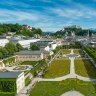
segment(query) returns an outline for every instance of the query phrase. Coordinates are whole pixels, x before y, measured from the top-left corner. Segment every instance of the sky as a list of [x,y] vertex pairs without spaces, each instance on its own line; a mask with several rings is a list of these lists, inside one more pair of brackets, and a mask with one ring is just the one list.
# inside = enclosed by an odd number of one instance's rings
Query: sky
[[78,25],[79,25],[84,28],[96,28],[96,0],[0,0],[0,23],[13,23],[27,24],[33,27],[40,28],[44,31],[49,31],[54,32],[63,28],[65,27],[63,26]]

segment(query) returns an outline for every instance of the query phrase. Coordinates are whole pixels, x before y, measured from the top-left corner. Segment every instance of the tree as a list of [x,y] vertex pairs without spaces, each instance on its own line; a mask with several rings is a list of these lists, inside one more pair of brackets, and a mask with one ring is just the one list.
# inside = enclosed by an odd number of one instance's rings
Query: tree
[[41,29],[39,28],[37,29],[33,28],[32,30],[33,34],[39,34],[40,36],[44,34],[43,33]]
[[9,55],[11,55],[15,53],[16,51],[17,53],[17,49],[15,44],[11,42],[10,42],[6,44],[5,47],[8,52]]
[[6,48],[0,48],[0,52],[2,53],[3,57],[3,58],[7,56],[8,54],[8,50],[7,52]]
[[32,50],[40,50],[40,48],[34,44],[29,48]]
[[18,42],[16,45],[18,51],[22,50],[23,48]]
[[0,51],[0,59],[4,58],[3,57],[3,55]]
[[32,32],[26,29],[25,29],[20,32],[20,33],[25,36],[30,36]]

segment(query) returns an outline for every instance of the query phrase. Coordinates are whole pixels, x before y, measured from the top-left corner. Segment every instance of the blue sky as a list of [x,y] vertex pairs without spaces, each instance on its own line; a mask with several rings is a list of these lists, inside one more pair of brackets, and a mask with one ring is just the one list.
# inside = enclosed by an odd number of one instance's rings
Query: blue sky
[[34,27],[38,27],[42,28],[43,31],[56,31],[63,28],[64,26],[73,25],[75,24],[78,25],[82,26],[84,28],[96,28],[96,0],[0,0],[0,23],[14,23],[27,24]]

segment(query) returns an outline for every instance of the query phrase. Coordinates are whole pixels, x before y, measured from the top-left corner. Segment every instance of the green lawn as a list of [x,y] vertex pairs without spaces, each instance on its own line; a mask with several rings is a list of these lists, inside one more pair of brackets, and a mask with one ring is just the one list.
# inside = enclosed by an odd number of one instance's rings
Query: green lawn
[[71,50],[65,49],[67,50],[61,50],[61,53],[64,54],[70,54]]
[[96,78],[96,69],[92,63],[87,59],[88,60],[82,59],[79,59],[75,60],[75,69],[76,73],[80,75],[85,77]]
[[44,78],[53,78],[63,76],[70,73],[70,60],[54,60],[50,66],[49,66],[48,70],[45,74]]
[[25,86],[28,86],[30,83],[30,77],[28,76],[25,80]]
[[33,65],[33,66],[37,64],[38,61],[23,61],[25,62],[21,62],[20,65]]
[[58,81],[44,81],[37,83],[35,87],[31,90],[30,96],[59,96],[63,94],[68,91],[73,90],[74,90],[78,91],[86,96],[96,96],[96,82],[89,82],[81,81],[77,79],[68,79],[60,82]]
[[80,50],[76,49],[78,50],[74,50],[72,51],[76,54],[80,54]]

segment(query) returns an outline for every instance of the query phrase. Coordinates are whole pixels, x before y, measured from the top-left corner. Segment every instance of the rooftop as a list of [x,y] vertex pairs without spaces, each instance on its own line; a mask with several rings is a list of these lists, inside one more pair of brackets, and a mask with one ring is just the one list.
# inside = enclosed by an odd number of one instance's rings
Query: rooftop
[[22,72],[0,72],[0,78],[18,78],[19,76]]
[[16,53],[16,55],[39,55],[43,52],[40,50],[36,51],[32,51],[24,50],[26,51],[21,51]]

